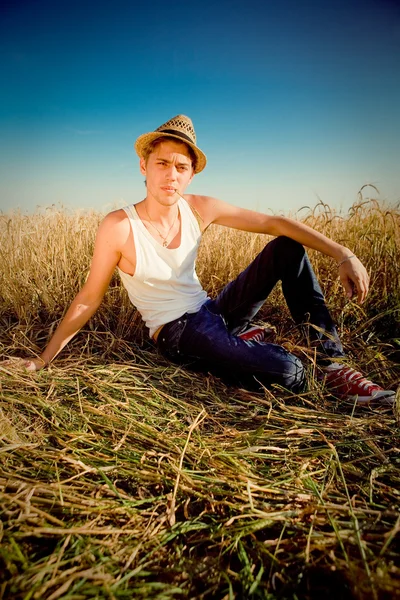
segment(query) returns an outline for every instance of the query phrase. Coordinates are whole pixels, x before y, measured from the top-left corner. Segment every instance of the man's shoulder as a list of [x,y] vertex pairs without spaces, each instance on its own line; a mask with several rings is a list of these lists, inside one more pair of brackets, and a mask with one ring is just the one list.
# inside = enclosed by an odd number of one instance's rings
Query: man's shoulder
[[100,223],[98,235],[104,239],[104,240],[113,241],[119,246],[120,242],[128,237],[131,230],[128,216],[123,209],[117,209],[107,214]]
[[184,197],[188,204],[198,212],[203,217],[207,211],[210,205],[214,203],[216,199],[210,196],[195,194],[185,194]]
[[112,229],[118,229],[126,227],[129,227],[129,218],[127,214],[123,208],[112,211],[112,212],[108,213],[102,220],[101,225],[103,228]]
[[196,207],[208,202],[213,199],[212,197],[204,195],[194,194],[185,194],[183,197],[188,203]]
[[123,208],[121,208],[110,212],[104,217],[103,221],[110,223],[118,223],[125,219],[129,219],[127,214]]
[[215,208],[219,205],[221,201],[212,196],[200,195],[196,195],[185,195],[185,198],[190,206],[199,214],[202,220],[204,229],[205,229],[213,222],[214,218]]

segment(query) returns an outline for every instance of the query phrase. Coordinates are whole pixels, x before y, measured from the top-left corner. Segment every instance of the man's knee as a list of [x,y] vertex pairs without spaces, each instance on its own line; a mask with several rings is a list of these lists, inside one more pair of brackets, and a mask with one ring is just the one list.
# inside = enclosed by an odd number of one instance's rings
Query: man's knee
[[288,353],[285,359],[284,363],[284,367],[282,375],[282,385],[287,389],[295,393],[299,393],[304,391],[306,383],[306,377],[304,365],[302,363],[297,357],[289,353]]
[[272,344],[268,344],[268,355],[264,363],[264,379],[270,384],[277,384],[295,393],[299,393],[303,391],[305,387],[306,379],[305,369],[299,358],[289,352],[280,345]]
[[293,254],[297,254],[301,257],[305,255],[305,250],[302,244],[286,236],[279,236],[270,242],[280,254],[287,253],[293,256]]

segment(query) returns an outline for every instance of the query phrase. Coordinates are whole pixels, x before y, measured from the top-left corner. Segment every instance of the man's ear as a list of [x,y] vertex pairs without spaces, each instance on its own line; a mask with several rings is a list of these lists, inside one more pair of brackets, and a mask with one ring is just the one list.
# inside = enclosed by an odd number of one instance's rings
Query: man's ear
[[140,160],[140,171],[142,175],[146,175],[146,164],[145,159],[141,157]]

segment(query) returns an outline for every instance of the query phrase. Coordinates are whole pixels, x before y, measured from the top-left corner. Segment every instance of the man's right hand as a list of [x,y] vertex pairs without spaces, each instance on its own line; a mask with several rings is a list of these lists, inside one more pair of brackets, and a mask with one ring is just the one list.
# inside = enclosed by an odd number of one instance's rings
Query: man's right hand
[[7,360],[6,360],[1,363],[5,366],[10,366],[18,369],[23,368],[29,371],[37,371],[41,369],[46,366],[46,363],[40,358],[24,359],[26,358],[12,358]]
[[34,359],[27,360],[23,360],[23,366],[29,371],[37,371],[45,367],[46,363],[40,358],[32,358]]

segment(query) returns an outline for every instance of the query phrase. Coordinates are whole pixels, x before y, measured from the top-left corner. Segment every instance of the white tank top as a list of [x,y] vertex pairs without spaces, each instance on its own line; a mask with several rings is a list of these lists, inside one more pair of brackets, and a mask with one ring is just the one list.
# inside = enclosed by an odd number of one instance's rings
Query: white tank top
[[153,238],[141,220],[133,204],[123,208],[129,218],[133,234],[136,252],[136,269],[133,276],[125,273],[118,268],[119,275],[132,303],[137,308],[150,331],[150,337],[161,326],[179,317],[187,312],[197,312],[207,299],[207,295],[201,286],[195,270],[195,262],[201,237],[201,233],[197,220],[187,202],[180,198],[178,203],[181,219],[181,242],[179,247],[175,249],[168,249]]

